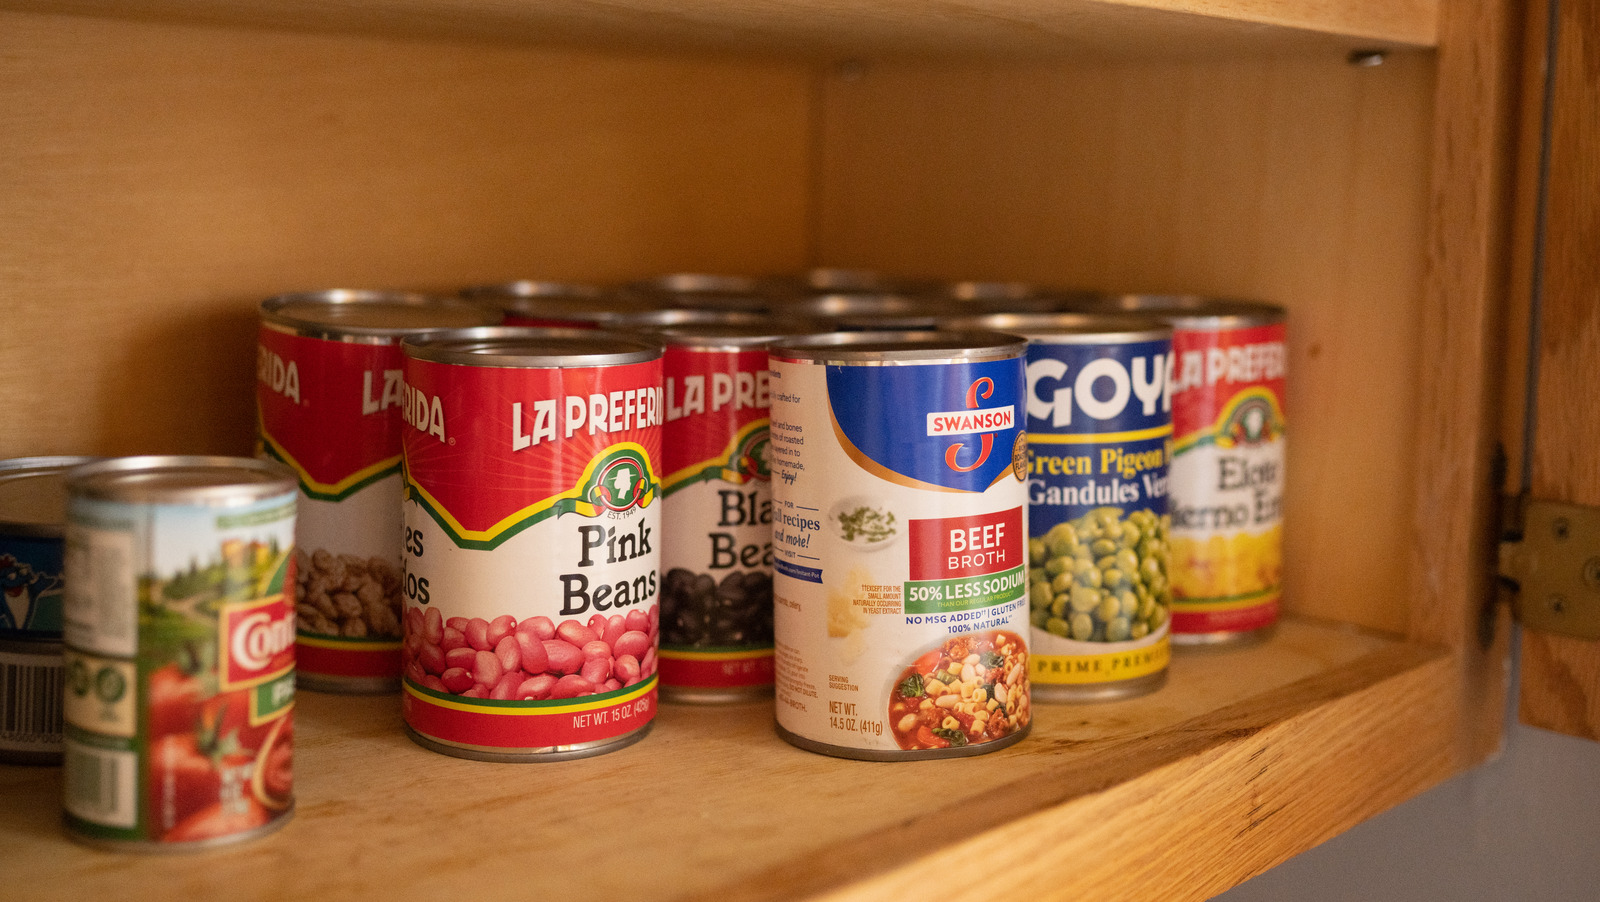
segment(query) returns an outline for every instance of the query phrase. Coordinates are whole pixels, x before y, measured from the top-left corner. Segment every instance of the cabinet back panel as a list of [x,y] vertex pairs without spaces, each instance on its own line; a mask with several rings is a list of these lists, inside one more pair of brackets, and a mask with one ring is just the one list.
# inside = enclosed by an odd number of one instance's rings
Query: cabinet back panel
[[1354,68],[1337,56],[1213,62],[1030,67],[869,66],[841,69],[826,81],[820,252],[833,265],[878,265],[897,272],[952,278],[1021,279],[1101,290],[1209,293],[1274,300],[1290,308],[1289,489],[1286,501],[1285,598],[1289,609],[1395,631],[1406,630],[1406,546],[1411,515],[1414,418],[1430,150],[1433,54],[1392,54],[1379,68]]
[[684,269],[762,273],[797,269],[806,261],[813,77],[801,64],[595,54],[0,13],[0,307],[5,323],[0,381],[8,390],[8,426],[0,432],[0,457],[54,453],[249,452],[252,444],[255,304],[281,291],[333,287],[454,288],[517,278],[619,280]]

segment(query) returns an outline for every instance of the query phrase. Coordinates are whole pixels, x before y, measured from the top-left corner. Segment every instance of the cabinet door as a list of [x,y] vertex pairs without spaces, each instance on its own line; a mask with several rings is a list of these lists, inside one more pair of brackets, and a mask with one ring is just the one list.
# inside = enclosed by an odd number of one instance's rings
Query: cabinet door
[[[1600,507],[1600,77],[1600,0],[1551,0],[1555,15],[1531,24],[1534,32],[1553,35],[1545,61],[1548,69],[1542,241],[1535,243],[1534,387],[1528,487],[1533,498]],[[1527,724],[1600,740],[1600,642],[1571,639],[1530,630],[1523,632],[1520,717]],[[1543,67],[1535,65],[1529,70],[1542,79]]]

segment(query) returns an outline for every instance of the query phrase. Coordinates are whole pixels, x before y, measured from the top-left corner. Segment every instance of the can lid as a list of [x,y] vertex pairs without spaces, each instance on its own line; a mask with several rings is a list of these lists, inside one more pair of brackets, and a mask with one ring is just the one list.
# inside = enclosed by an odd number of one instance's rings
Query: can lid
[[598,299],[606,293],[601,287],[591,284],[535,280],[518,280],[510,282],[472,286],[462,289],[460,293],[464,298],[494,302],[512,299]]
[[394,291],[336,289],[324,291],[290,293],[269,298],[260,304],[262,322],[305,336],[335,340],[372,338],[392,340],[417,331],[492,325],[501,321],[503,314],[495,307],[464,299]]
[[1194,295],[1134,294],[1110,294],[1098,296],[1075,304],[1070,309],[1096,311],[1120,311],[1159,316],[1178,327],[1201,328],[1260,325],[1284,321],[1287,312],[1282,306],[1262,301]]
[[762,348],[796,334],[794,330],[783,330],[781,321],[763,317],[751,322],[697,322],[681,323],[639,330],[652,337],[658,339],[668,347],[708,349],[737,349]]
[[1027,341],[1019,336],[991,331],[915,331],[905,332],[863,331],[859,332],[839,332],[792,337],[773,344],[768,351],[774,358],[825,363],[858,364],[907,364],[1006,359],[1026,354]]
[[93,457],[54,456],[14,459],[0,462],[0,530],[11,535],[46,538],[59,537],[64,533],[67,504],[66,475],[71,468],[96,461]]
[[293,472],[278,462],[249,458],[210,456],[178,456],[174,455],[113,458],[77,467],[67,475],[67,487],[71,496],[116,502],[195,505],[214,507],[245,506],[296,490],[297,480]]
[[1170,339],[1173,329],[1163,317],[1116,313],[1070,313],[1018,312],[1014,313],[995,313],[953,318],[944,323],[945,328],[960,330],[987,330],[1017,334],[1033,340],[1045,340],[1059,344],[1086,344],[1110,341],[1137,341]]
[[771,300],[757,280],[740,276],[700,273],[676,273],[627,284],[621,291],[624,296],[652,306],[669,306],[692,307],[753,312],[764,312],[771,306]]
[[546,368],[617,365],[642,362],[661,358],[663,351],[661,343],[643,334],[637,335],[597,329],[494,326],[426,333],[408,337],[402,342],[402,349],[409,358],[441,363],[483,367]]

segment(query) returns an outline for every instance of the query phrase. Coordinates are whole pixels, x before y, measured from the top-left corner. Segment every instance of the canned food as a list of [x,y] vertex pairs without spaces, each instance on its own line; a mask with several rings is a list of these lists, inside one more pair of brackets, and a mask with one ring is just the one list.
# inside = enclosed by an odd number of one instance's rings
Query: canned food
[[937,758],[980,754],[1018,742],[1030,729],[1026,521],[1026,442],[1022,426],[1025,341],[1005,334],[953,333],[840,333],[783,340],[772,346],[770,465],[772,469],[777,721],[779,735],[799,747],[831,755],[874,760]]
[[658,464],[662,453],[663,392],[661,344],[603,331],[500,327],[445,333],[406,341],[405,643],[402,708],[408,732],[419,744],[442,753],[491,761],[557,760],[614,750],[643,737],[656,710],[661,543]]
[[648,307],[681,307],[762,313],[770,310],[771,300],[759,281],[741,276],[699,273],[676,273],[631,283],[622,288],[622,297],[638,305]]
[[337,692],[380,692],[397,690],[400,670],[401,429],[403,400],[401,338],[421,331],[497,323],[499,313],[466,301],[379,291],[329,291],[278,296],[261,303],[258,339],[258,454],[288,464],[299,476],[298,561],[294,598],[298,617],[300,686]]
[[0,461],[0,761],[19,764],[59,764],[62,754],[62,641],[63,537],[66,520],[65,473],[72,467],[93,461],[87,457],[36,457]]
[[1263,638],[1277,622],[1281,598],[1282,542],[1282,502],[1285,483],[1286,413],[1286,313],[1272,304],[1185,296],[1123,295],[1102,301],[1106,306],[1159,316],[1172,325],[1175,362],[1171,385],[1174,429],[1171,474],[1172,642],[1183,645],[1249,642]]
[[282,826],[291,814],[295,667],[294,608],[288,593],[294,578],[293,546],[297,492],[294,474],[273,461],[212,457],[137,457],[108,460],[76,468],[68,475],[69,519],[66,537],[64,805],[68,829],[75,837],[97,845],[151,851],[203,848],[258,836]]
[[1126,697],[1151,691],[1165,682],[1170,658],[1170,613],[1168,485],[1172,416],[1167,381],[1172,351],[1172,329],[1155,320],[1072,314],[994,314],[954,323],[1022,334],[1030,340],[1027,370],[1030,618],[1032,626],[1032,682],[1036,699],[1043,701],[1086,701]]
[[940,328],[947,318],[962,311],[957,307],[941,299],[900,294],[826,294],[804,299],[785,308],[786,312],[817,322],[827,329],[841,331],[896,331],[915,332],[930,331]]
[[958,281],[943,285],[934,293],[934,297],[956,303],[969,315],[978,315],[986,313],[1035,313],[1056,312],[1066,309],[1076,302],[1093,296],[1087,293],[1046,287],[1024,282],[984,281]]
[[[641,310],[640,304],[596,286],[577,283],[524,280],[502,284],[478,286],[462,290],[462,296],[499,311],[504,317],[498,324],[516,326],[583,328],[600,328],[612,323],[624,314]],[[495,323],[484,322],[469,325],[490,325]]]
[[673,528],[662,534],[662,566],[660,674],[662,696],[669,701],[710,703],[740,700],[772,693],[773,678],[771,498],[768,454],[770,402],[767,345],[782,336],[767,329],[728,325],[669,327],[653,334],[664,342],[665,407],[662,510]]

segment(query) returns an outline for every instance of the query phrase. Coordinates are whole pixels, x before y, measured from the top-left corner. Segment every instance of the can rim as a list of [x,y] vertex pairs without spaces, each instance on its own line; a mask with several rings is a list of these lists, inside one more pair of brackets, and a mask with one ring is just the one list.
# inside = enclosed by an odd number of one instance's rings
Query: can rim
[[518,326],[487,326],[467,329],[441,330],[405,337],[400,346],[408,358],[438,363],[482,367],[542,369],[581,366],[622,365],[660,359],[664,346],[644,335],[600,329]]
[[1163,317],[1128,314],[1090,312],[1000,312],[953,318],[947,325],[953,329],[976,329],[1021,335],[1033,342],[1047,341],[1060,344],[1087,344],[1102,341],[1134,341],[1171,339],[1174,329]]
[[[73,468],[98,461],[103,458],[92,456],[59,455],[18,458],[0,461],[0,492],[4,491],[7,483],[23,479],[55,476],[60,481],[63,500],[66,493],[66,476]],[[47,520],[22,520],[0,517],[0,531],[21,538],[60,538],[64,535],[65,517],[59,522]]]
[[953,361],[977,362],[1023,356],[1028,342],[1020,336],[994,331],[926,331],[872,331],[819,333],[795,337],[769,346],[769,354],[776,359],[800,362],[882,365],[931,363]]
[[328,289],[322,290],[284,293],[263,300],[259,307],[262,324],[303,337],[342,341],[365,341],[373,343],[392,343],[406,335],[449,328],[447,324],[420,326],[393,326],[338,323],[306,318],[286,312],[286,308],[296,304],[317,305],[332,309],[350,309],[362,306],[392,305],[406,307],[481,311],[485,325],[491,325],[504,315],[500,310],[482,302],[459,297],[394,290],[370,289]]
[[190,504],[212,507],[246,506],[276,496],[295,492],[298,486],[297,477],[288,467],[275,461],[254,458],[193,455],[144,455],[106,459],[73,468],[67,475],[67,486],[71,497],[116,502]]

